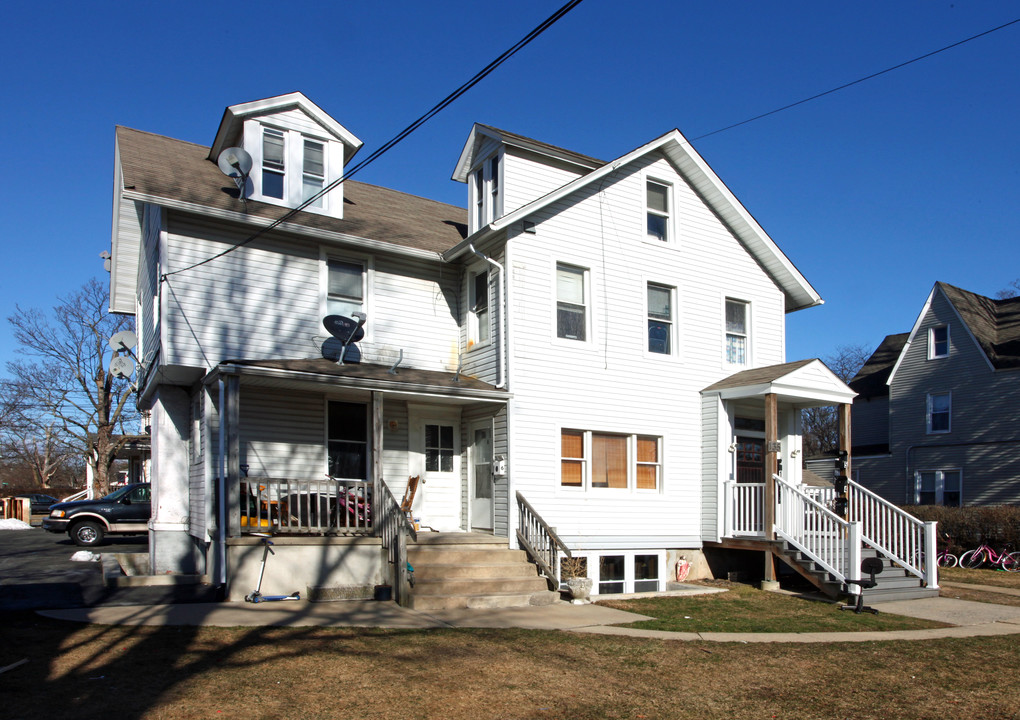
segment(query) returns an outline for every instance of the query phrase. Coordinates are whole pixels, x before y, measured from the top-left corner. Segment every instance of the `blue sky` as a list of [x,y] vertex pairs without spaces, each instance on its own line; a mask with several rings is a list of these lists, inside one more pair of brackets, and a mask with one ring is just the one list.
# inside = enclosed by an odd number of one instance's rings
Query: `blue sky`
[[[20,306],[45,308],[92,276],[104,276],[98,253],[110,246],[114,128],[118,124],[209,145],[226,106],[299,89],[365,142],[359,159],[378,147],[560,7],[560,0],[410,2],[274,3],[255,1],[243,3],[19,3],[7,8],[0,32],[3,102],[0,122],[7,145],[0,182],[0,241],[4,250],[0,288],[2,318]],[[825,306],[788,315],[787,359],[829,355],[839,344],[877,345],[886,333],[908,331],[936,279],[991,296],[1020,274],[1020,33],[1019,24],[811,103],[694,142],[696,148],[827,301]],[[699,3],[588,0],[434,120],[356,177],[361,180],[464,206],[467,187],[448,179],[473,121],[484,122],[608,161],[676,127],[691,139],[873,73],[1020,17],[1020,4],[1002,1],[756,2]],[[0,327],[0,362],[17,357],[7,323]]]

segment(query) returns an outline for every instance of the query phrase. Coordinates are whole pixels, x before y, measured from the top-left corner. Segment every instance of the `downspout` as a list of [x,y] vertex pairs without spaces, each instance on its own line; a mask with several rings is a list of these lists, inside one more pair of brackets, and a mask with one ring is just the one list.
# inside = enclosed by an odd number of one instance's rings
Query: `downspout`
[[504,389],[506,382],[504,367],[506,355],[506,337],[507,333],[506,312],[507,304],[504,297],[504,267],[498,262],[476,249],[473,244],[469,244],[470,251],[478,257],[494,266],[498,271],[497,293],[500,304],[500,340],[498,345],[497,372],[497,382],[494,386],[498,389]]
[[224,381],[221,376],[218,381],[219,405],[218,439],[219,451],[218,495],[217,542],[217,552],[219,557],[217,585],[221,588],[225,588],[227,580],[226,555],[226,506],[227,502],[226,489],[225,430],[225,388]]

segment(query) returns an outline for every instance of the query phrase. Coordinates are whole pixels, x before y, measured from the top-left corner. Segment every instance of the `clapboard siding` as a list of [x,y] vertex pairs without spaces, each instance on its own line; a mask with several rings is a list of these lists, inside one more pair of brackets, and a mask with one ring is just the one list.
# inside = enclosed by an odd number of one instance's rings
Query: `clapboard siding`
[[[207,469],[206,464],[209,457],[209,450],[206,440],[208,436],[207,427],[204,389],[198,389],[198,408],[193,407],[193,411],[197,409],[199,421],[196,426],[194,415],[192,419],[191,430],[189,438],[191,461],[189,469],[189,534],[201,540],[207,539],[207,516],[206,503],[207,499],[206,486]],[[196,402],[193,395],[192,404]]]
[[268,477],[306,479],[324,479],[326,469],[325,434],[326,405],[322,394],[304,393],[255,387],[242,386],[240,404],[241,462],[249,464],[248,477]]
[[851,422],[852,428],[851,439],[853,446],[858,446],[887,444],[889,440],[889,399],[888,395],[867,398],[861,397],[855,398],[853,405]]
[[569,168],[564,164],[556,163],[547,157],[541,157],[517,148],[508,148],[504,155],[503,213],[508,214],[579,177],[582,173],[575,168]]
[[160,364],[160,322],[156,312],[160,281],[159,277],[160,271],[159,263],[162,220],[162,211],[157,205],[146,204],[143,210],[143,252],[139,253],[137,285],[138,289],[137,303],[139,315],[136,319],[139,343],[137,355],[148,368],[153,362]]
[[[139,275],[139,252],[144,231],[144,204],[123,199],[119,187],[116,187],[114,199],[116,216],[114,226],[116,234],[112,244],[118,256],[112,261],[112,270],[110,278],[110,310],[117,313],[134,314],[137,284]],[[118,182],[119,180],[119,161],[118,163]]]
[[[498,270],[487,262],[477,262],[468,266],[463,276],[460,295],[463,299],[458,314],[462,319],[460,333],[460,346],[465,349],[461,357],[463,374],[479,379],[494,385],[498,378],[499,346],[503,332],[504,323],[502,298],[498,294]],[[486,343],[469,346],[468,324],[467,317],[470,310],[468,306],[470,295],[468,284],[470,276],[484,270],[488,270],[488,287],[490,326],[490,340]],[[505,266],[505,255],[501,253],[492,258]],[[509,281],[504,278],[504,285]]]
[[260,118],[268,124],[287,129],[293,129],[305,134],[325,140],[335,139],[332,134],[310,116],[297,108],[285,111],[270,114]]
[[[218,259],[169,277],[167,363],[208,368],[225,359],[254,358],[303,358],[320,356],[322,342],[328,337],[321,323],[324,307],[323,271],[325,254],[314,244],[277,234],[268,234]],[[459,331],[458,314],[459,272],[451,266],[330,251],[328,257],[346,257],[367,261],[369,278],[366,307],[369,315],[365,340],[357,345],[363,361],[393,363],[403,349],[405,366],[439,370],[456,369]],[[221,224],[204,223],[186,216],[172,215],[170,226],[170,271],[189,267],[244,241],[248,234]]]
[[714,540],[718,539],[719,487],[719,462],[718,462],[720,426],[722,419],[721,399],[716,395],[702,396],[701,431],[702,468],[701,529],[703,539]]
[[[586,188],[534,216],[537,234],[517,234],[512,242],[514,376],[513,483],[562,535],[619,541],[621,532],[629,532],[634,541],[667,537],[700,540],[703,530],[703,437],[701,389],[739,369],[724,364],[724,301],[727,296],[751,302],[751,355],[755,366],[783,362],[784,294],[725,227],[663,158],[652,157],[619,170],[598,188]],[[574,492],[559,488],[560,430],[564,428],[661,436],[663,440],[663,483],[659,493]],[[574,342],[555,339],[555,268],[558,261],[586,268],[589,275],[589,342]],[[668,358],[647,355],[646,285],[649,280],[677,287],[680,338],[677,356]],[[645,174],[672,182],[679,237],[670,244],[645,241]]]
[[[1020,441],[1020,424],[1016,423],[1016,408],[1020,406],[1020,370],[992,370],[981,351],[942,292],[936,290],[911,342],[906,348],[891,383],[888,416],[890,461],[881,463],[872,476],[862,476],[862,481],[893,502],[913,502],[914,473],[919,470],[961,469],[964,482],[963,499],[968,505],[1020,501],[1020,483],[1015,459]],[[948,393],[952,395],[951,432],[932,434],[927,433],[927,399],[929,394]],[[949,357],[928,360],[928,331],[942,324],[950,327]]]

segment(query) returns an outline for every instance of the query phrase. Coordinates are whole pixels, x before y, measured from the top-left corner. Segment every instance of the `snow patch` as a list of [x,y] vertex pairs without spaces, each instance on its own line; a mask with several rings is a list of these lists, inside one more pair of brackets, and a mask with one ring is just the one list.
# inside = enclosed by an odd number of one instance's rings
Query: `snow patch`
[[100,554],[85,550],[74,552],[70,559],[71,561],[90,562],[97,562],[101,560],[101,556]]
[[32,526],[24,521],[13,518],[0,520],[0,530],[27,530],[32,529]]

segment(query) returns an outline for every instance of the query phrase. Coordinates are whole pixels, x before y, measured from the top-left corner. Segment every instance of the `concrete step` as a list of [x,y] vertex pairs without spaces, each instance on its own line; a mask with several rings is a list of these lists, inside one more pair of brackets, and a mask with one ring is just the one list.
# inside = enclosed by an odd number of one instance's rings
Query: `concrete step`
[[419,564],[481,564],[491,562],[507,563],[512,562],[527,563],[527,557],[523,550],[471,548],[464,549],[460,547],[440,546],[424,547],[409,545],[407,551],[408,560],[415,568]]
[[530,577],[488,578],[443,579],[427,580],[415,578],[414,595],[478,595],[490,593],[495,594],[517,592],[536,592],[548,589],[548,582],[536,574]]
[[498,562],[479,564],[435,564],[431,563],[416,565],[412,562],[415,572],[416,581],[434,580],[438,579],[487,578],[536,577],[536,566],[523,562],[514,562],[504,563]]
[[919,599],[932,597],[936,597],[940,594],[938,590],[925,587],[916,587],[912,589],[896,589],[884,590],[874,589],[866,591],[864,597],[866,603],[873,603]]
[[413,592],[410,598],[410,607],[417,610],[437,610],[459,608],[484,609],[491,608],[518,607],[533,605],[546,605],[559,601],[559,593],[546,590],[518,593],[511,592],[501,593],[431,595],[419,595]]

